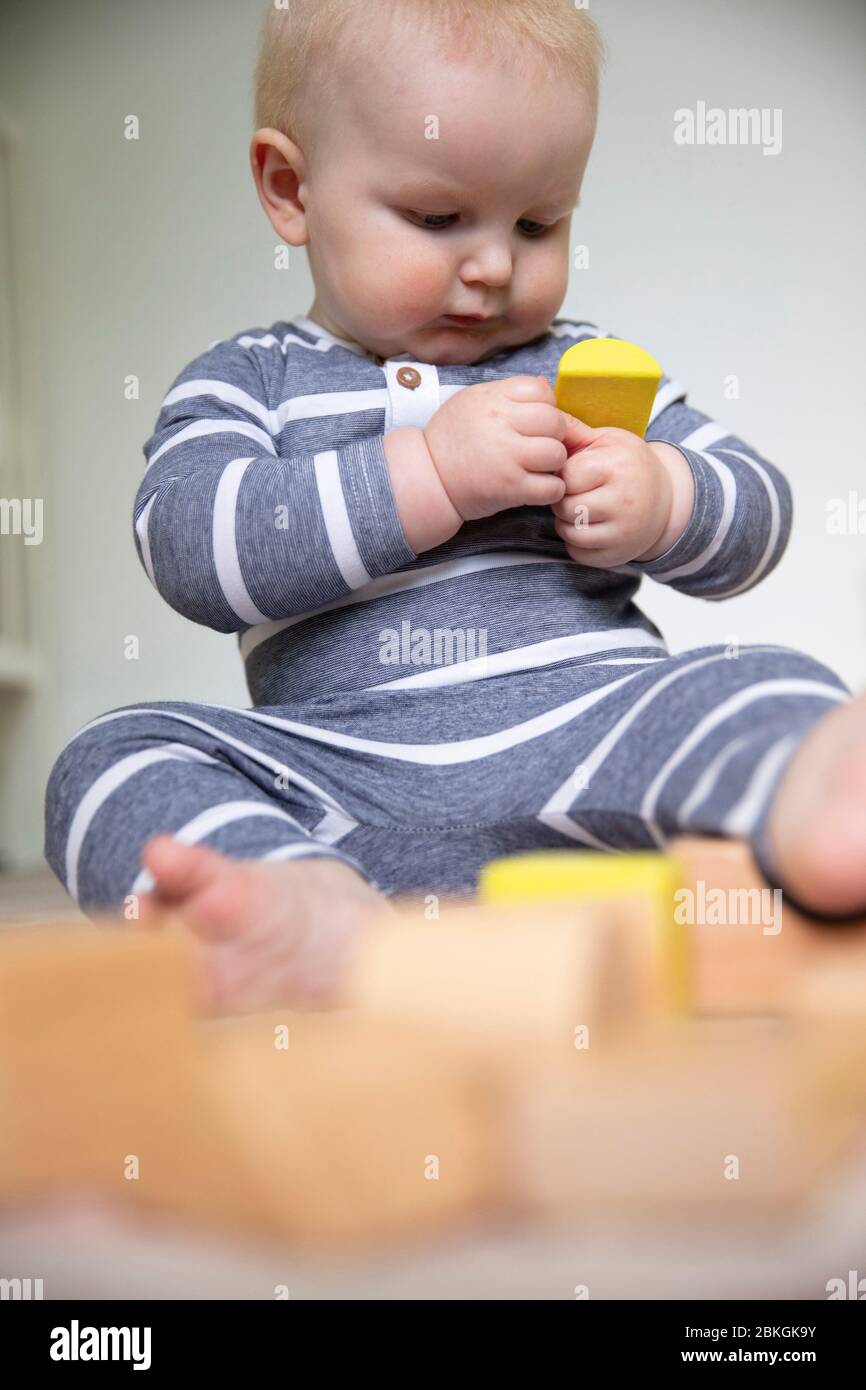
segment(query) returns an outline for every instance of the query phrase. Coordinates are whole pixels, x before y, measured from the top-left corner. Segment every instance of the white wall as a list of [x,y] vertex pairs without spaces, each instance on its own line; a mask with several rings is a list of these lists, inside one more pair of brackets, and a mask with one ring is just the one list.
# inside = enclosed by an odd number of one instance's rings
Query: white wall
[[[735,636],[742,642],[771,641],[805,650],[838,671],[854,689],[866,682],[866,563],[863,536],[827,534],[827,500],[863,487],[864,275],[863,53],[866,49],[866,8],[857,0],[833,0],[818,6],[803,0],[729,0],[718,6],[681,0],[611,0],[592,4],[612,50],[598,136],[574,229],[575,240],[590,246],[590,271],[572,273],[568,307],[647,347],[690,392],[692,403],[736,430],[786,473],[794,490],[794,531],[786,553],[772,577],[747,594],[721,604],[701,603],[655,585],[642,585],[641,603],[666,633],[674,651]],[[782,108],[782,153],[766,156],[756,147],[675,145],[672,113],[701,101],[709,107]],[[725,400],[723,384],[730,373],[740,378],[740,400]]]
[[[189,624],[158,599],[139,566],[131,538],[131,507],[160,400],[177,371],[212,340],[307,309],[313,295],[304,252],[294,252],[288,273],[273,269],[274,237],[259,206],[247,167],[253,61],[260,1],[77,0],[69,5],[4,7],[0,19],[0,116],[19,133],[24,163],[17,209],[22,318],[21,365],[29,437],[44,481],[46,539],[30,559],[44,672],[42,693],[8,722],[0,806],[0,849],[19,864],[39,860],[44,779],[62,742],[85,720],[118,705],[150,698],[249,703],[234,639]],[[754,592],[723,605],[701,604],[645,583],[642,600],[677,650],[715,640],[769,640],[809,650],[857,687],[865,681],[863,539],[826,534],[826,500],[859,485],[863,351],[861,99],[864,12],[856,0],[767,0],[700,7],[689,0],[613,0],[592,5],[611,47],[598,141],[573,236],[590,247],[591,269],[574,272],[563,312],[588,318],[649,348],[707,412],[728,422],[787,472],[795,490],[796,531],[779,570]],[[701,100],[720,106],[782,107],[784,148],[775,158],[753,148],[675,146],[673,111]],[[141,119],[141,140],[123,139],[123,120],[131,112]],[[123,643],[129,633],[140,638],[140,660],[125,660]],[[740,377],[740,400],[724,400],[724,377]],[[123,399],[128,374],[141,378],[140,400]]]

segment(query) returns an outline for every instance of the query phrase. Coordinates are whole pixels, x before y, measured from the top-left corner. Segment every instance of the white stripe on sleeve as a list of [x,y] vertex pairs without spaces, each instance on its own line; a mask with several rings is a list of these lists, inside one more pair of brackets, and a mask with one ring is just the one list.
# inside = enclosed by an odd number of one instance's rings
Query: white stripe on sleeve
[[354,537],[339,474],[338,455],[334,450],[314,455],[314,466],[322,515],[335,561],[347,585],[353,590],[371,582],[372,577],[365,568]]
[[252,459],[235,459],[226,466],[221,476],[214,501],[213,524],[213,553],[218,579],[227,602],[234,612],[246,623],[255,624],[270,621],[255,606],[243,580],[237,547],[236,526],[237,499],[243,475]]

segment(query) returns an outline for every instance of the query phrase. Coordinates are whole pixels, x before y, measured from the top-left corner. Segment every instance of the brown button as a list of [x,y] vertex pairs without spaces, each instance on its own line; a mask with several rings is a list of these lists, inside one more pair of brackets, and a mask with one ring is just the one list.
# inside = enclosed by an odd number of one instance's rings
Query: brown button
[[416,389],[422,382],[421,374],[415,369],[411,367],[405,366],[399,369],[396,375],[397,381],[406,388],[412,390]]

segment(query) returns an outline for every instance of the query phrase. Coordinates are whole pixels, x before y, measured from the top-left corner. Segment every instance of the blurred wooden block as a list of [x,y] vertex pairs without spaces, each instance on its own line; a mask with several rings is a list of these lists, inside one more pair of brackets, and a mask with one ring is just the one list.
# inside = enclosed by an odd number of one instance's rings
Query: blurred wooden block
[[[567,1050],[573,1046],[576,1029],[585,1028],[600,1036],[662,1013],[666,1006],[642,955],[627,950],[622,911],[607,904],[542,903],[487,906],[442,902],[440,918],[427,921],[419,907],[405,907],[373,925],[359,944],[345,987],[345,1002],[363,1017],[410,1019],[414,1024],[483,1048],[521,1047],[533,1041],[551,1040]],[[645,901],[630,901],[630,918],[646,916]]]
[[[210,1031],[200,1073],[201,1092],[187,1111],[171,1116],[172,1143],[156,1132],[143,1154],[142,1177],[130,1195],[147,1205],[211,1225],[247,1228],[307,1245],[344,1245],[423,1233],[483,1214],[496,1200],[500,1103],[495,1080],[442,1039],[396,1023],[380,1024],[342,1016],[282,1015],[229,1020]],[[288,1027],[288,1048],[276,1047],[280,1029]]]
[[7,929],[0,936],[0,1195],[121,1179],[127,1154],[133,1153],[147,1113],[159,1112],[165,1080],[184,1068],[190,1045],[191,964],[186,943],[171,927],[155,936],[118,921],[109,926],[49,924]]
[[622,949],[634,961],[642,957],[648,988],[674,1012],[686,1009],[698,1015],[770,1015],[790,1011],[800,977],[820,964],[838,962],[840,983],[846,969],[858,969],[866,960],[866,919],[852,924],[815,922],[797,911],[764,881],[746,841],[707,837],[677,837],[664,854],[651,852],[613,855],[584,851],[556,850],[499,859],[486,866],[478,883],[481,900],[495,905],[524,902],[535,911],[552,901],[571,902],[578,908],[618,916],[624,935]]
[[789,1019],[676,1021],[647,1033],[642,1046],[632,1040],[605,1050],[552,1059],[550,1065],[514,1079],[506,1163],[513,1177],[513,1199],[542,1218],[555,1220],[567,1214],[630,1220],[700,1219],[715,1224],[776,1217],[815,1194],[863,1122],[866,1109],[863,1080],[855,1106],[850,1093],[831,1095],[840,1057],[817,1046],[810,1030]]
[[[160,932],[111,925],[10,930],[0,937],[0,1205],[28,1201],[52,1191],[84,1191],[147,1210],[169,1212],[181,1221],[324,1244],[429,1230],[484,1209],[496,1187],[499,1102],[496,1078],[442,1038],[394,1021],[360,1020],[344,1016],[266,1015],[196,1024],[191,1017],[194,993],[189,943],[168,921]],[[289,1048],[277,1048],[275,1029],[289,1022]]]
[[866,951],[848,951],[831,950],[826,957],[815,958],[808,969],[800,972],[793,983],[790,998],[792,1012],[815,1019],[831,1020],[838,1027],[851,1027],[853,1034],[866,1033]]
[[817,923],[801,915],[767,885],[746,842],[706,837],[680,837],[671,842],[670,851],[687,869],[689,898],[680,900],[677,911],[683,930],[693,933],[693,960],[694,1010],[701,1014],[748,1014],[788,1012],[801,977],[818,966],[833,963],[852,968],[866,960],[866,916],[860,924]]
[[[779,1018],[675,1019],[657,954],[658,898],[619,894],[610,899],[487,906],[444,900],[437,921],[410,904],[362,935],[346,989],[349,1012],[319,1016],[276,1013],[195,1025],[195,961],[188,936],[172,918],[157,933],[123,925],[30,927],[0,933],[0,1204],[59,1189],[82,1188],[207,1226],[252,1231],[310,1245],[344,1246],[429,1232],[515,1208],[552,1219],[571,1214],[658,1219],[674,1212],[718,1221],[781,1212],[818,1190],[866,1114],[866,954],[862,932],[814,926],[785,911],[781,933],[765,935],[761,923],[686,922],[698,959],[698,1003],[730,1012],[784,1012]],[[724,892],[750,887],[741,844],[680,840],[677,858]]]
[[483,904],[501,906],[520,903],[537,907],[552,902],[574,902],[595,908],[596,903],[607,917],[616,917],[621,936],[622,950],[659,1003],[676,1012],[692,1006],[692,936],[674,922],[676,893],[688,880],[688,870],[674,855],[652,851],[615,854],[585,850],[559,849],[507,856],[490,862],[482,869],[478,885],[478,897]]
[[804,1060],[804,1068],[815,1058],[822,1075],[821,1085],[816,1089],[814,1121],[822,1125],[827,1112],[846,1106],[866,1124],[866,990],[866,952],[858,952],[855,957],[847,952],[843,957],[832,951],[826,958],[818,954],[792,983],[789,999],[790,1014],[809,1029],[811,1057]]

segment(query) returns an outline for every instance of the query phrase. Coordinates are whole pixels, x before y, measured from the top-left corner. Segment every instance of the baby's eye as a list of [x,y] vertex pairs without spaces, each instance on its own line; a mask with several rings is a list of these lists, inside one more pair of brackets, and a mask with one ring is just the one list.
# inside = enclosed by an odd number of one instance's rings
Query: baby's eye
[[522,219],[518,224],[528,237],[538,237],[548,230],[548,225],[530,221],[527,219]]
[[[429,230],[440,230],[449,225],[459,214],[427,214],[419,212],[411,211],[407,214],[410,218],[419,219],[413,224]],[[517,224],[526,237],[533,238],[539,237],[549,230],[548,225],[532,221],[528,219],[521,219]]]
[[415,212],[410,212],[408,216],[420,219],[416,225],[422,226],[428,229],[435,230],[445,226],[455,214],[446,214],[440,215]]

